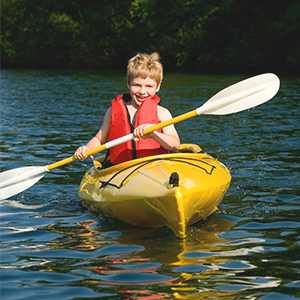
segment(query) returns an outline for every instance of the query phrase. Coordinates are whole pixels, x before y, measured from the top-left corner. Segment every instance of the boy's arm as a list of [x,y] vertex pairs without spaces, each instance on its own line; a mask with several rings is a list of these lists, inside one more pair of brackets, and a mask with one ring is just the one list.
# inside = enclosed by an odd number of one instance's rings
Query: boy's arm
[[[135,129],[134,134],[136,138],[136,140],[148,138],[151,138],[158,142],[162,147],[170,151],[177,151],[180,145],[180,140],[177,132],[174,125],[170,125],[162,129],[162,133],[155,131],[144,136],[143,133],[147,127],[151,126],[151,124],[144,124],[139,126]],[[168,109],[164,108],[165,107],[158,106],[158,113],[159,121],[162,122],[172,119],[172,116]]]
[[[106,113],[104,117],[103,123],[100,129],[96,135],[87,143],[87,145],[79,147],[75,152],[74,155],[76,159],[81,160],[86,159],[87,157],[85,153],[89,150],[97,147],[107,142],[110,126],[111,108],[109,108]],[[89,156],[93,159],[93,155]]]

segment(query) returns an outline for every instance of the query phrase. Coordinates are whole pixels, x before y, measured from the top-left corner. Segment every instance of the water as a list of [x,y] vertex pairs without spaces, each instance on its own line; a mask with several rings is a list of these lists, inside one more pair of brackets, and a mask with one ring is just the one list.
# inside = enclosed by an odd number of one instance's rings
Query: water
[[[81,204],[77,194],[78,185],[84,173],[91,165],[91,161],[76,162],[52,171],[30,189],[1,203],[1,299],[208,299],[300,299],[300,166],[299,155],[300,79],[282,77],[280,91],[273,100],[254,109],[227,116],[201,116],[179,123],[176,127],[183,143],[198,143],[204,150],[224,163],[231,169],[232,183],[220,207],[220,212],[190,227],[186,240],[179,240],[168,228],[154,229],[142,229],[89,213]],[[126,91],[125,74],[68,71],[3,70],[1,76],[1,171],[27,166],[47,165],[72,155],[77,146],[85,143],[98,131],[103,115],[116,95]],[[250,76],[209,76],[185,74],[166,74],[160,94],[165,106],[169,108],[174,116],[195,109],[221,89]]]

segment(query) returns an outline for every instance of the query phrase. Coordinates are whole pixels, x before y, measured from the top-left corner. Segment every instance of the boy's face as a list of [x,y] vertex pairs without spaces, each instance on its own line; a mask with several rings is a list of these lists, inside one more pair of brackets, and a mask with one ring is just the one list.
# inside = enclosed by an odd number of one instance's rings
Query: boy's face
[[158,85],[156,81],[148,76],[146,79],[138,78],[140,77],[136,77],[129,81],[128,81],[127,85],[130,91],[130,95],[131,95],[133,101],[132,104],[136,106],[138,106],[146,99],[155,96],[156,92],[158,92],[161,84]]

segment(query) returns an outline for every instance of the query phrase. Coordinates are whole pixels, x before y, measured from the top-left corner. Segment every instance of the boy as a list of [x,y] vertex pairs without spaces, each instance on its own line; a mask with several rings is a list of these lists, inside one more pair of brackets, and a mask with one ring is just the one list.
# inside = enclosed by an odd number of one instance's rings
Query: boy
[[110,159],[112,164],[118,164],[133,159],[154,155],[167,153],[170,151],[176,151],[180,145],[180,139],[173,124],[160,130],[144,135],[143,134],[146,128],[152,125],[171,119],[172,115],[167,109],[159,105],[160,99],[156,94],[160,89],[161,84],[163,77],[163,69],[158,53],[144,54],[139,53],[129,60],[127,68],[127,84],[130,94],[122,94],[112,101],[112,105],[107,111],[104,117],[103,123],[98,133],[90,140],[86,146],[81,146],[75,151],[74,155],[77,159],[82,160],[87,158],[86,151],[92,149],[117,138],[133,132],[135,137],[135,140],[110,148]]

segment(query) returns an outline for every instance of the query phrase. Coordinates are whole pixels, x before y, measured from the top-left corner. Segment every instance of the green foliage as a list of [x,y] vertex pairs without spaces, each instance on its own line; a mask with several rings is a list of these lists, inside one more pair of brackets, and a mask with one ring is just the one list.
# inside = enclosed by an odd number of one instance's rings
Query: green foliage
[[115,67],[124,69],[129,58],[137,52],[160,52],[165,67],[171,69],[184,69],[208,71],[224,71],[228,72],[261,70],[270,71],[282,70],[291,72],[299,70],[300,58],[300,1],[287,0],[283,3],[279,2],[255,0],[244,1],[230,0],[121,0],[2,0],[1,13],[1,57],[3,66],[51,68],[86,68],[99,69]]

